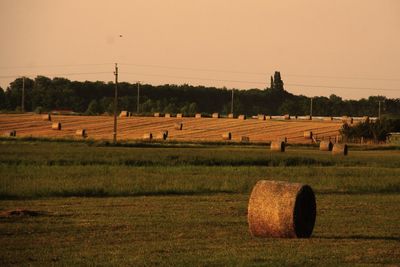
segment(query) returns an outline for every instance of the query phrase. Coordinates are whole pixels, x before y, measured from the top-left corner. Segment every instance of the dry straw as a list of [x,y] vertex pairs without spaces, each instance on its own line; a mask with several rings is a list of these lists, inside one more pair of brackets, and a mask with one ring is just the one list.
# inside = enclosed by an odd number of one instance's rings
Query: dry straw
[[274,151],[285,152],[285,142],[283,141],[272,141],[270,147],[271,151]]
[[332,151],[332,155],[344,155],[344,156],[348,155],[348,148],[347,144],[339,144],[337,143],[333,145]]
[[178,122],[174,124],[174,129],[177,130],[182,130],[183,128],[183,123],[179,122]]
[[87,137],[87,134],[86,129],[78,129],[77,131],[76,129],[75,135],[81,137]]
[[244,114],[238,116],[239,121],[240,120],[246,120],[246,115],[242,115]]
[[333,143],[330,141],[321,141],[320,143],[319,150],[322,151],[332,151],[333,147]]
[[305,131],[304,134],[303,133],[305,139],[312,139],[313,135],[312,131]]
[[51,121],[51,116],[49,112],[48,114],[46,114],[42,115],[42,120],[47,121]]
[[61,128],[61,123],[59,122],[55,122],[53,123],[52,124],[52,129],[55,130],[61,130],[62,126]]
[[232,135],[231,132],[227,132],[222,134],[222,139],[225,140],[231,140],[232,139]]
[[314,193],[310,186],[297,183],[290,183],[279,181],[274,181],[260,180],[254,187],[251,193],[248,206],[248,219],[249,229],[252,236],[259,237],[292,238],[307,238],[311,236],[315,224],[316,216],[316,201]]
[[197,113],[196,115],[195,113],[195,118],[201,118],[202,117],[201,113]]
[[145,133],[144,135],[143,133],[143,138],[141,139],[146,140],[152,140],[153,138],[153,137],[152,133]]
[[219,113],[213,113],[212,116],[212,118],[220,118],[220,117]]

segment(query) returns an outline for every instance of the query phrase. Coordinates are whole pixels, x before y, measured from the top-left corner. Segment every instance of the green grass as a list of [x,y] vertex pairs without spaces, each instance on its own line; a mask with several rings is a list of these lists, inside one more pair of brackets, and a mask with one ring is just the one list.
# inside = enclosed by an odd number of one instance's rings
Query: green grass
[[[286,153],[271,153],[265,146],[214,146],[210,145],[143,147],[96,145],[83,142],[53,142],[37,140],[3,140],[0,144],[0,211],[21,208],[39,212],[38,216],[0,217],[0,265],[119,265],[151,266],[158,265],[212,265],[264,266],[269,265],[339,265],[400,264],[400,152],[395,150],[350,151],[348,157],[334,157],[313,147],[290,147]],[[280,180],[310,184],[317,196],[317,223],[311,239],[266,239],[252,238],[248,232],[246,219],[248,198],[253,185],[260,179]]]

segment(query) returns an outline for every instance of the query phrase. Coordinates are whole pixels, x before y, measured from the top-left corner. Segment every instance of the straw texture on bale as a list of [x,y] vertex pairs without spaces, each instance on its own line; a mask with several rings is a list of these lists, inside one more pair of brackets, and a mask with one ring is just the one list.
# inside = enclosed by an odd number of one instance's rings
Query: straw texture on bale
[[171,114],[170,113],[166,113],[165,116],[165,118],[170,118],[171,116]]
[[201,118],[202,117],[201,113],[197,113],[196,115],[195,113],[195,118]]
[[246,115],[239,115],[238,118],[240,120],[246,120]]
[[313,135],[312,131],[305,131],[304,134],[304,138],[307,139],[312,139]]
[[212,116],[212,118],[220,118],[220,117],[219,113],[213,113]]
[[154,117],[160,117],[160,113],[154,113]]
[[270,148],[272,151],[276,151],[283,152],[285,151],[285,142],[281,141],[274,141],[272,142],[271,143]]
[[78,136],[82,137],[86,137],[87,135],[86,129],[78,129],[77,131],[76,129],[75,135]]
[[183,116],[183,114],[181,113],[179,113],[175,116],[178,118],[182,118]]
[[297,183],[290,183],[279,181],[273,181],[261,180],[253,187],[250,197],[248,207],[248,219],[249,229],[252,236],[259,237],[292,238],[307,238],[311,236],[315,224],[316,216],[316,202],[314,192],[310,186]]
[[234,118],[234,114],[233,113],[229,113],[228,116],[228,118]]
[[42,119],[45,121],[51,121],[51,115],[49,114],[44,114],[46,115],[42,115]]
[[178,122],[174,124],[174,129],[177,130],[182,130],[183,128],[183,123],[179,122]]
[[332,151],[333,145],[334,144],[330,141],[321,141],[319,146],[319,150],[322,151]]
[[263,114],[258,114],[258,119],[261,120],[266,120],[266,116]]
[[247,136],[242,136],[241,138],[241,142],[245,143],[250,142],[250,138]]
[[118,116],[123,117],[129,117],[130,113],[129,111],[121,111],[120,115]]
[[290,118],[291,118],[289,114],[286,114],[283,116],[284,120],[290,120]]
[[16,137],[16,130],[13,130],[9,131],[5,133],[4,132],[4,136],[11,137]]
[[222,139],[225,140],[231,140],[232,136],[231,132],[227,132],[222,134]]
[[55,122],[53,123],[52,124],[52,129],[55,130],[61,130],[61,123],[59,122]]
[[153,138],[153,137],[152,133],[145,133],[143,136],[143,140],[152,140]]
[[339,144],[337,143],[333,145],[332,152],[333,155],[344,155],[344,156],[348,155],[348,148],[347,144]]

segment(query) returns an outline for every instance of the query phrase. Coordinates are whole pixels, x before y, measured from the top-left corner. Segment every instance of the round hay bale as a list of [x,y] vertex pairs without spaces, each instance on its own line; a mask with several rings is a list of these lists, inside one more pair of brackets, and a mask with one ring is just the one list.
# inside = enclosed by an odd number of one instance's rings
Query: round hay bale
[[52,129],[55,130],[61,130],[62,126],[61,128],[61,123],[59,122],[55,122],[53,123],[52,124]]
[[247,136],[242,136],[241,139],[242,144],[243,143],[247,143],[250,142],[250,138]]
[[174,129],[177,130],[182,130],[183,128],[183,123],[179,122],[178,122],[174,124]]
[[348,155],[348,148],[347,144],[339,144],[337,143],[333,145],[332,151],[332,155],[344,155],[344,156]]
[[81,137],[85,137],[83,138],[87,137],[87,134],[86,129],[78,129],[77,131],[76,129],[75,135]]
[[154,138],[157,140],[166,140],[168,136],[168,134],[164,131],[157,133]]
[[284,120],[290,120],[290,118],[291,118],[289,114],[286,114],[283,116]]
[[170,118],[171,116],[171,114],[170,113],[166,113],[165,116],[165,118]]
[[201,113],[197,113],[196,115],[195,113],[195,118],[201,118],[202,117]]
[[228,116],[228,118],[234,118],[234,114],[233,113],[229,113]]
[[304,134],[303,133],[305,139],[312,139],[313,135],[312,131],[305,131]]
[[270,115],[266,115],[266,120],[271,120],[272,118],[272,116]]
[[320,143],[319,150],[322,151],[332,151],[333,147],[333,143],[330,141],[321,141]]
[[212,116],[212,118],[220,118],[220,117],[219,113],[213,113]]
[[45,121],[51,121],[51,115],[49,112],[48,114],[42,115],[42,120]]
[[152,133],[145,133],[143,136],[143,140],[152,140],[153,138],[153,137]]
[[251,235],[257,237],[303,238],[307,238],[311,236],[315,224],[316,216],[316,201],[314,193],[310,186],[297,183],[290,183],[279,181],[273,181],[261,180],[256,183],[252,190],[249,201],[248,208],[248,222]]
[[154,117],[160,117],[160,113],[156,112],[158,113],[154,113]]
[[231,140],[232,136],[231,132],[227,132],[222,134],[222,139],[225,140]]
[[271,151],[274,151],[285,152],[285,142],[281,141],[272,141],[270,147]]
[[261,120],[266,120],[266,116],[263,114],[258,114],[258,119]]
[[178,118],[182,118],[183,116],[183,114],[181,113],[179,113],[175,116]]
[[246,120],[246,115],[242,115],[244,114],[238,116],[239,121],[240,120]]
[[5,131],[4,136],[9,137],[16,137],[16,130],[12,130],[7,132],[6,133]]
[[120,115],[118,116],[121,117],[129,117],[130,112],[128,111],[121,111]]
[[366,123],[370,121],[369,116],[363,116],[362,118],[362,122]]
[[333,121],[333,117],[324,117],[323,120],[326,121]]
[[306,120],[312,120],[312,117],[309,115],[307,115],[303,118]]

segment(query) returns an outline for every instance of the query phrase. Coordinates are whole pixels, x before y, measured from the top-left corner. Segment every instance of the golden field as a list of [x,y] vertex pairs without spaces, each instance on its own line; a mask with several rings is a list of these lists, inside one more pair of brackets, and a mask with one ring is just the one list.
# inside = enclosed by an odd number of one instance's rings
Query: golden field
[[[314,136],[318,139],[334,138],[339,134],[339,130],[342,125],[342,121],[321,121],[297,120],[295,119],[283,121],[279,120],[266,120],[250,119],[244,120],[224,118],[202,118],[186,117],[182,118],[148,117],[118,117],[118,140],[130,140],[141,139],[145,133],[151,133],[156,134],[161,131],[168,130],[168,139],[179,141],[222,141],[222,133],[231,132],[233,141],[240,141],[242,136],[248,136],[251,142],[269,142],[277,139],[286,137],[289,143],[310,143],[311,139],[304,139],[304,131],[312,131]],[[113,116],[89,116],[51,115],[51,121],[43,121],[42,115],[34,114],[0,114],[0,132],[5,133],[12,130],[16,130],[18,137],[74,138],[82,138],[74,135],[77,129],[86,129],[88,138],[98,140],[112,140],[113,134]],[[59,122],[63,125],[61,130],[53,130],[51,126],[55,122]],[[176,122],[183,122],[183,129],[179,130],[173,129]]]

